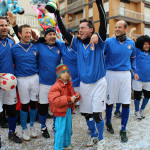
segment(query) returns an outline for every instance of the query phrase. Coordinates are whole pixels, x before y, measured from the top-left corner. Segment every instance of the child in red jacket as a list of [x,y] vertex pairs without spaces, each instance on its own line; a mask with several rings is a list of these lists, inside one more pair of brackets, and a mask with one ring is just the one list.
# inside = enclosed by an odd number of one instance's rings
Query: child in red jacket
[[51,88],[49,92],[48,96],[50,107],[50,108],[52,112],[56,118],[55,123],[55,131],[54,146],[54,150],[60,150],[67,149],[71,149],[71,141],[72,123],[72,118],[71,114],[72,114],[75,107],[75,102],[77,102],[80,98],[80,94],[75,92],[71,81],[70,82],[71,76],[69,70],[67,66],[63,64],[61,64],[57,66],[56,71],[57,78],[56,82]]

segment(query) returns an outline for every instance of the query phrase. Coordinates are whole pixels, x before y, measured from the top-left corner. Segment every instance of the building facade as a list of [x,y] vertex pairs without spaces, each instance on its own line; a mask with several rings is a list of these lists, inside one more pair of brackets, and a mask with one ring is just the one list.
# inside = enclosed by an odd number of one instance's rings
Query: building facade
[[[115,25],[118,20],[126,20],[129,26],[129,32],[131,28],[136,27],[136,32],[135,30],[134,36],[137,37],[144,34],[150,35],[150,0],[104,0],[104,6],[106,13],[108,21],[107,33],[108,37],[110,37],[114,34],[115,30]],[[61,0],[60,3],[60,13],[67,28],[71,28],[75,31],[78,31],[78,27],[80,20],[86,18],[86,19],[90,19],[94,22],[96,30],[96,32],[98,31],[99,23],[99,16],[97,8],[95,1],[91,0]]]

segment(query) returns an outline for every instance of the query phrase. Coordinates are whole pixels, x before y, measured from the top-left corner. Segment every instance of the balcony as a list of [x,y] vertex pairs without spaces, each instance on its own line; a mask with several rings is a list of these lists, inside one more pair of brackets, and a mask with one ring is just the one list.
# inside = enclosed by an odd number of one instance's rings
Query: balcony
[[144,18],[144,23],[150,25],[150,15],[146,15],[145,13]]
[[72,13],[74,13],[79,11],[83,9],[84,7],[84,5],[85,1],[83,0],[78,0],[73,3],[68,5],[67,8],[67,12],[71,14]]
[[65,8],[61,9],[60,10],[60,15],[66,14],[65,13]]
[[17,15],[16,18],[17,23],[19,26],[25,24],[27,24],[34,28],[37,28],[39,26],[38,21],[38,20],[37,16],[21,15]]
[[150,0],[142,0],[145,2],[143,3],[150,4]]
[[143,14],[129,10],[122,8],[116,8],[118,9],[114,9],[113,16],[112,17],[118,20],[124,20],[128,22],[136,23],[140,23],[144,21],[144,17]]
[[[72,28],[72,29],[75,29],[78,28],[79,25],[80,23],[80,21],[81,19],[80,19],[70,22],[68,24],[66,24],[66,26],[67,28]],[[83,18],[82,18],[83,19]]]

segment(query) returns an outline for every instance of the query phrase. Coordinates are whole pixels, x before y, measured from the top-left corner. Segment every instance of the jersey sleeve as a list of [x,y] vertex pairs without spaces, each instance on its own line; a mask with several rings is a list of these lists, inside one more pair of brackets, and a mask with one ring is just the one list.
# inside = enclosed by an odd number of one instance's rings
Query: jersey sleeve
[[61,40],[56,39],[57,48],[58,47],[60,49],[61,53],[65,45],[65,42],[59,41]]
[[74,35],[71,42],[71,48],[75,50],[77,53],[77,47],[79,43],[79,39],[77,39]]
[[105,45],[105,41],[102,40],[98,32],[97,36],[98,34],[98,44],[102,50],[103,48],[104,50]]
[[134,44],[132,55],[131,53],[131,65],[133,73],[136,74],[137,73],[136,68],[136,49]]

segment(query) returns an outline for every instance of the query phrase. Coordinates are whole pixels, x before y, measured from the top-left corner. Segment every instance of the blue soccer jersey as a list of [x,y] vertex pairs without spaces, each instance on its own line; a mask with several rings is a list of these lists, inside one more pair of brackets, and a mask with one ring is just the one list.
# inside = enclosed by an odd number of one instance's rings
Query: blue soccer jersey
[[15,76],[20,77],[24,77],[31,76],[37,73],[38,73],[37,62],[37,50],[36,46],[35,46],[32,44],[31,43],[27,44],[17,43],[19,44],[15,44],[12,48],[12,53],[15,66]]
[[0,73],[9,73],[14,74],[13,61],[12,57],[11,48],[14,43],[11,39],[7,38],[5,39],[0,39]]
[[36,45],[38,49],[38,63],[39,75],[40,83],[47,85],[53,85],[55,83],[56,79],[56,69],[57,65],[61,64],[60,63],[61,55],[60,49],[56,46],[51,46],[45,43],[37,43]]
[[[131,63],[132,59],[135,59],[136,55],[135,49],[135,45],[134,41],[131,40],[127,38],[123,43],[121,43],[114,37],[110,38],[109,37],[106,41],[105,48],[105,53],[106,55],[105,60],[106,70],[119,71],[124,71],[131,70]],[[135,61],[134,60],[132,67],[134,71],[135,68]]]
[[67,45],[63,42],[59,42],[59,41],[57,42],[60,49],[61,49],[62,55],[63,63],[68,66],[70,74],[71,74],[73,85],[73,87],[79,87],[80,83],[78,71],[77,62],[77,52],[70,47],[70,45]]
[[78,67],[79,74],[80,80],[84,83],[88,84],[97,82],[100,79],[105,76],[104,58],[104,49],[105,41],[104,43],[98,35],[99,39],[98,43],[99,44],[95,45],[95,50],[92,45],[93,44],[83,44],[83,42],[75,37],[73,37],[71,45],[72,48],[77,51]]
[[142,52],[140,49],[136,48],[136,72],[139,76],[139,80],[138,81],[146,82],[150,82],[150,53],[148,52]]

